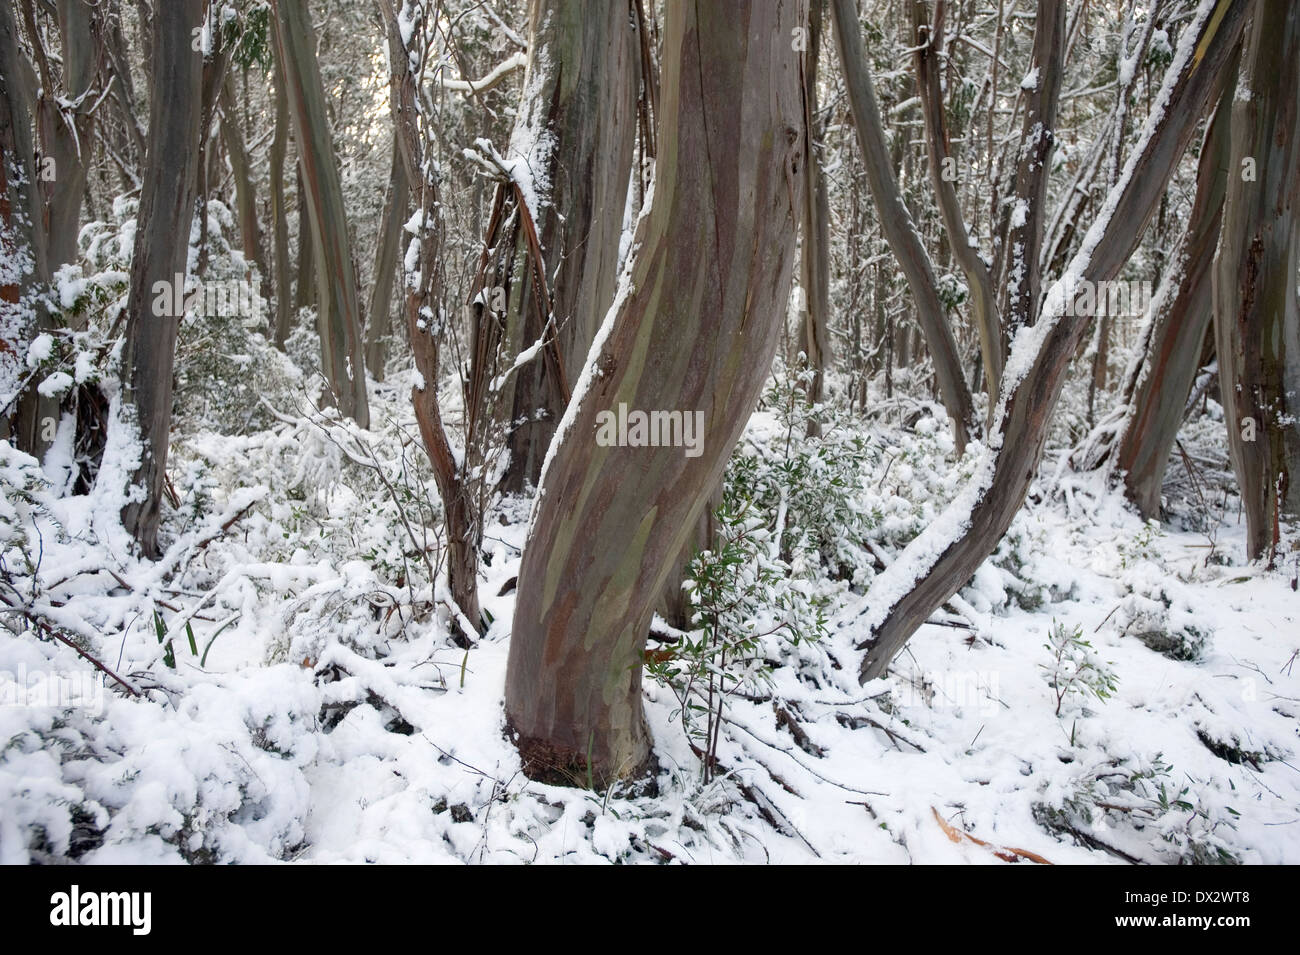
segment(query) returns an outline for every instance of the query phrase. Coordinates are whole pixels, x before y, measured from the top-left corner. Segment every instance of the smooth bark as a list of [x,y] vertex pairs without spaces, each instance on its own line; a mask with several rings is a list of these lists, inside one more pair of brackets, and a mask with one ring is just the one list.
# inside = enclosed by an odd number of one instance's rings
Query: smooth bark
[[195,209],[200,132],[203,55],[191,49],[192,32],[203,22],[204,0],[171,0],[158,8],[153,24],[152,86],[148,146],[132,261],[123,356],[124,404],[128,410],[123,426],[138,426],[143,443],[140,463],[131,482],[142,491],[122,509],[122,523],[146,556],[155,557],[171,424],[175,347],[181,316],[154,307],[158,296],[155,284],[161,282],[171,290],[176,276],[187,274],[188,241]]
[[1274,559],[1279,541],[1281,516],[1293,491],[1286,432],[1298,426],[1287,417],[1300,411],[1300,398],[1287,395],[1286,364],[1298,359],[1287,355],[1288,337],[1294,343],[1300,318],[1296,287],[1300,256],[1297,216],[1300,199],[1300,12],[1292,3],[1264,2],[1257,4],[1246,52],[1249,97],[1239,96],[1233,102],[1230,175],[1224,205],[1222,234],[1213,279],[1214,315],[1222,401],[1227,425],[1228,445],[1247,523],[1247,557]]
[[918,322],[931,355],[942,402],[950,418],[959,452],[966,446],[974,421],[973,399],[958,356],[955,339],[939,296],[935,271],[896,181],[864,48],[854,0],[831,0],[840,57],[845,74],[851,109],[877,211],[879,227],[896,258],[912,293]]
[[[803,188],[803,112],[798,58],[790,42],[800,14],[799,4],[698,0],[667,5],[664,23],[662,88],[653,202],[642,220],[623,296],[588,360],[538,493],[520,573],[506,684],[506,714],[528,774],[538,778],[598,787],[643,771],[651,757],[641,701],[641,657],[655,602],[753,410],[780,339],[790,291]],[[705,428],[699,456],[687,456],[681,447],[604,447],[595,440],[599,412],[616,411],[621,403],[634,410],[702,412]]]
[[318,316],[323,374],[340,411],[365,429],[370,425],[363,350],[360,305],[340,176],[331,137],[323,87],[315,52],[316,35],[304,0],[276,0],[272,3],[275,46],[282,71],[298,149],[316,268]]

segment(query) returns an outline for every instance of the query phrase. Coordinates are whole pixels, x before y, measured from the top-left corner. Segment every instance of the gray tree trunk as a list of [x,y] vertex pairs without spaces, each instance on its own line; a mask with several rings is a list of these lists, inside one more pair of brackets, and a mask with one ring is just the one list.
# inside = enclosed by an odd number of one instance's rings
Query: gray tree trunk
[[[717,483],[760,393],[780,338],[789,297],[804,179],[803,110],[799,62],[791,40],[801,13],[797,4],[696,0],[665,7],[662,86],[653,203],[638,227],[637,250],[626,277],[627,293],[585,368],[541,484],[520,572],[506,684],[506,714],[528,774],[560,782],[599,785],[642,772],[651,759],[641,700],[642,653],[656,598]],[[703,412],[704,434],[699,456],[687,456],[682,447],[602,447],[596,443],[597,416],[622,404],[635,410]]]
[[388,350],[388,341],[391,331],[391,315],[394,281],[410,205],[410,190],[405,165],[395,135],[390,176],[378,238],[366,332],[366,363],[372,377],[379,381],[384,379]]
[[131,481],[143,489],[143,497],[124,506],[121,521],[146,556],[158,556],[157,538],[172,415],[173,368],[180,315],[158,314],[156,282],[171,288],[176,276],[186,274],[188,245],[196,198],[201,112],[203,55],[191,49],[192,32],[203,23],[205,0],[172,0],[158,7],[153,23],[149,140],[132,262],[123,357],[124,407],[135,416],[125,424],[138,426],[143,442],[141,462]]
[[962,370],[955,340],[939,296],[934,269],[897,184],[870,74],[854,0],[831,0],[841,62],[844,70],[852,113],[878,215],[878,224],[908,282],[915,303],[917,319],[932,357],[941,400],[950,418],[959,452],[966,446],[974,420],[972,395]]
[[1231,126],[1232,151],[1219,251],[1213,278],[1214,317],[1221,389],[1230,452],[1247,522],[1247,551],[1250,559],[1274,558],[1279,540],[1279,519],[1293,490],[1287,452],[1287,432],[1300,426],[1286,418],[1300,412],[1300,398],[1287,396],[1286,365],[1298,359],[1287,355],[1288,338],[1294,343],[1300,323],[1296,287],[1300,256],[1297,213],[1300,201],[1300,8],[1288,2],[1257,3],[1245,54],[1249,97],[1234,99]]
[[360,303],[340,178],[331,137],[323,87],[315,52],[316,35],[304,0],[276,0],[272,3],[275,47],[282,69],[297,143],[316,266],[318,314],[323,373],[341,412],[363,428],[369,428]]
[[[507,159],[526,154],[533,181],[551,183],[534,214],[552,299],[540,311],[553,317],[555,342],[565,384],[573,382],[585,362],[595,331],[612,301],[617,278],[619,243],[636,139],[639,46],[632,9],[625,0],[594,4],[580,0],[532,0],[530,7],[530,53],[519,112]],[[567,399],[568,388],[538,360],[516,371],[507,408],[518,425],[509,434],[510,466],[502,486],[517,491],[538,481],[543,461]],[[534,298],[538,292],[531,268],[520,268],[521,282],[510,292],[514,353],[530,346],[544,333]],[[515,243],[519,257],[529,254],[523,234]]]
[[1211,276],[1221,225],[1225,190],[1230,173],[1230,117],[1236,77],[1230,70],[1227,91],[1221,96],[1202,149],[1197,178],[1197,190],[1186,235],[1163,281],[1167,288],[1176,290],[1166,308],[1168,289],[1156,298],[1159,309],[1152,325],[1140,368],[1126,387],[1125,403],[1127,410],[1114,466],[1122,472],[1126,493],[1146,518],[1159,518],[1164,475],[1184,414],[1186,402],[1200,367],[1201,349],[1212,318]]

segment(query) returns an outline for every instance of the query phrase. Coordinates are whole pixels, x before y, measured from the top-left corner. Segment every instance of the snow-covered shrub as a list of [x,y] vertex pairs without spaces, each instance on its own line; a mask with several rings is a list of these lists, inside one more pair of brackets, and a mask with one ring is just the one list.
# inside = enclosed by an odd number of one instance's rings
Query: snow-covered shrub
[[[878,455],[858,423],[831,406],[813,407],[805,390],[813,374],[806,369],[774,374],[761,405],[774,416],[771,430],[748,435],[729,463],[726,481],[729,488],[741,490],[757,512],[766,514],[779,545],[779,556],[795,564],[805,561],[828,570],[836,577],[861,583],[861,573],[871,562],[864,545],[869,531],[878,524],[882,516],[863,493],[865,478]],[[810,436],[810,425],[816,423],[821,434]]]
[[1194,610],[1182,584],[1173,579],[1156,564],[1145,563],[1131,569],[1121,578],[1129,591],[1110,620],[1111,626],[1121,634],[1133,636],[1149,648],[1176,660],[1192,662],[1201,658],[1212,636],[1212,630]]
[[[1236,864],[1240,861],[1219,833],[1220,828],[1234,828],[1233,819],[1239,814],[1230,806],[1216,806],[1209,792],[1173,782],[1173,768],[1157,754],[1149,763],[1110,762],[1078,775],[1064,788],[1043,793],[1047,798],[1033,805],[1034,818],[1049,831],[1070,836],[1091,848],[1138,853],[1134,861],[1185,864]],[[1143,852],[1155,852],[1155,859],[1141,858]]]
[[[0,708],[0,801],[7,809],[0,823],[0,861],[7,863],[89,861],[114,862],[116,846],[130,847],[130,858],[198,862],[263,862],[290,857],[304,839],[308,789],[303,769],[315,756],[316,695],[308,682],[281,669],[249,671],[225,687],[210,682],[189,687],[172,702],[121,699],[106,693],[102,715],[87,707],[24,706]],[[5,647],[5,658],[14,659],[13,647]]]
[[[190,238],[189,273],[183,289],[151,290],[150,308],[183,303],[185,313],[179,331],[175,364],[175,401],[178,420],[187,430],[209,429],[226,433],[241,433],[267,426],[271,420],[262,399],[282,405],[303,391],[302,374],[264,335],[269,320],[267,303],[260,294],[258,273],[228,237],[237,231],[230,209],[213,199],[207,205],[206,257],[201,280],[194,276],[198,269],[197,242],[201,223],[196,218]],[[59,284],[60,305],[71,324],[88,324],[91,331],[110,338],[122,335],[119,318],[126,301],[138,206],[135,199],[120,198],[114,203],[112,219],[87,224],[80,234],[81,261],[61,271]]]

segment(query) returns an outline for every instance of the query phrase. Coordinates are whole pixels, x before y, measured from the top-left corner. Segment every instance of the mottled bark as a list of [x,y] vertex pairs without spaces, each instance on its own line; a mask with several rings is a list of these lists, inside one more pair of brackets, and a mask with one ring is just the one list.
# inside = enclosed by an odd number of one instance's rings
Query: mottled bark
[[124,404],[130,412],[122,426],[138,426],[143,443],[141,462],[131,481],[143,490],[143,497],[125,505],[121,521],[146,556],[158,556],[157,536],[166,467],[172,411],[173,369],[180,316],[154,307],[158,296],[154,283],[163,282],[170,289],[177,275],[186,274],[188,245],[196,199],[198,147],[200,132],[203,55],[191,49],[192,32],[203,22],[204,0],[171,0],[158,8],[153,23],[149,139],[132,261],[123,356]]
[[1196,194],[1185,237],[1152,307],[1157,308],[1146,340],[1141,364],[1126,386],[1124,403],[1126,410],[1114,465],[1122,473],[1126,493],[1146,518],[1159,518],[1164,474],[1185,412],[1185,405],[1201,363],[1201,347],[1212,317],[1211,276],[1220,230],[1230,159],[1229,123],[1235,83],[1230,81],[1208,130],[1199,163]]
[[[643,771],[651,757],[641,701],[642,652],[655,600],[722,473],[762,387],[780,339],[791,283],[803,185],[803,112],[798,57],[790,40],[802,14],[799,3],[697,0],[670,4],[665,10],[660,123],[652,207],[641,222],[625,295],[585,368],[540,487],[520,572],[506,687],[506,713],[528,773],[537,778],[599,786]],[[622,405],[643,411],[703,412],[704,434],[699,456],[687,456],[683,447],[603,447],[595,441],[598,415]]]
[[[1005,380],[986,461],[947,511],[912,543],[871,588],[886,595],[873,605],[871,591],[859,620],[870,630],[859,675],[864,681],[884,676],[893,657],[936,609],[964,585],[998,543],[1023,503],[1042,456],[1049,424],[1072,360],[1092,321],[1089,315],[1065,315],[1063,295],[1040,316],[1041,338],[1026,337],[1021,346],[1035,349],[1022,357],[1013,350],[1009,367],[1019,359],[1025,364],[1023,374]],[[1109,215],[1093,227],[1069,267],[1084,282],[1111,281],[1136,247],[1173,171],[1219,85],[1222,69],[1235,67],[1232,55],[1251,4],[1246,0],[1206,1],[1196,11],[1158,100],[1159,119],[1108,200]]]
[[318,315],[323,373],[340,411],[365,429],[370,424],[364,364],[360,302],[339,172],[332,143],[323,87],[315,52],[316,35],[304,0],[274,0],[272,20],[276,54],[281,65],[298,151],[316,267]]
[[[524,158],[531,182],[548,184],[532,212],[552,297],[539,312],[552,318],[555,332],[544,332],[533,297],[539,293],[530,268],[520,269],[521,282],[511,289],[512,351],[528,348],[544,334],[554,337],[565,383],[573,381],[585,362],[595,331],[612,301],[618,269],[619,242],[636,138],[640,46],[634,12],[626,0],[594,4],[578,0],[532,0],[530,7],[530,50],[519,113],[506,159]],[[507,440],[511,458],[503,487],[517,491],[537,481],[556,426],[566,404],[568,388],[538,360],[516,371],[507,408],[516,423]],[[517,236],[516,254],[522,258],[529,254],[524,235]]]
[[1279,539],[1279,518],[1292,491],[1292,476],[1286,454],[1287,431],[1300,427],[1286,417],[1300,413],[1300,398],[1288,398],[1286,376],[1288,337],[1294,343],[1300,316],[1296,287],[1300,250],[1297,232],[1297,212],[1300,207],[1300,9],[1288,2],[1257,3],[1245,55],[1250,95],[1234,100],[1231,124],[1232,155],[1218,256],[1213,275],[1214,314],[1222,400],[1227,425],[1229,450],[1247,521],[1247,552],[1250,559],[1274,558]]
[[973,399],[962,369],[955,340],[939,296],[934,268],[917,231],[896,180],[870,74],[854,0],[831,0],[841,62],[844,70],[854,122],[878,214],[878,226],[895,255],[912,293],[918,322],[931,355],[942,402],[951,420],[958,449],[964,449],[974,422]]

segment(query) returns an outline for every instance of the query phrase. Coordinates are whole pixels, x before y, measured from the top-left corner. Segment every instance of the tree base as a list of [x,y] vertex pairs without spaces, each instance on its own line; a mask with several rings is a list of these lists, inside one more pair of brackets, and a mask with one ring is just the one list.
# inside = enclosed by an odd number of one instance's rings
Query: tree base
[[602,793],[618,782],[625,785],[625,794],[637,796],[653,796],[658,794],[659,763],[652,750],[648,746],[646,756],[634,766],[611,768],[596,763],[589,764],[587,755],[540,738],[520,736],[507,721],[506,735],[515,745],[520,755],[524,775],[535,781],[550,785],[589,789]]

